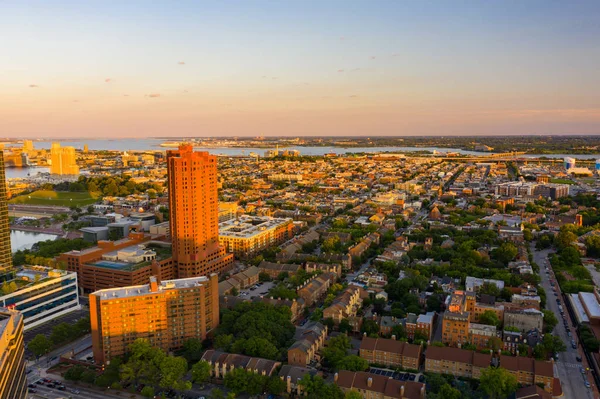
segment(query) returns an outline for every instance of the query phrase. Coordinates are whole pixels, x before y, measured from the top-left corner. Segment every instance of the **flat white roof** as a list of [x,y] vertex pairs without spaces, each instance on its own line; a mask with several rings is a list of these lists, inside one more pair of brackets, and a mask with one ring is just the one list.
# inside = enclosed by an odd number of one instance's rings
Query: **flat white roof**
[[582,301],[589,312],[589,317],[600,317],[600,305],[594,293],[580,292],[579,295]]
[[581,323],[584,322],[589,322],[589,319],[581,302],[579,298],[578,294],[570,294],[569,299],[570,297],[570,299],[579,322]]

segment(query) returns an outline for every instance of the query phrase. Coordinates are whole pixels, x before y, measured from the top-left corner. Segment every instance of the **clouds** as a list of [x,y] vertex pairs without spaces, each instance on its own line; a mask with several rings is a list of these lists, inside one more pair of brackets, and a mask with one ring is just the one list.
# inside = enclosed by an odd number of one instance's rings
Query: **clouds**
[[159,93],[150,93],[152,94],[147,94],[146,97],[152,98],[156,98],[161,97],[161,94]]
[[338,69],[337,72],[340,73],[344,72],[344,69]]
[[179,60],[178,65],[184,65],[187,64],[183,61],[180,61]]
[[113,79],[109,78],[107,78],[103,81],[105,81],[105,83],[109,83],[113,82]]
[[36,84],[31,84],[30,83],[29,88],[38,88],[40,87]]

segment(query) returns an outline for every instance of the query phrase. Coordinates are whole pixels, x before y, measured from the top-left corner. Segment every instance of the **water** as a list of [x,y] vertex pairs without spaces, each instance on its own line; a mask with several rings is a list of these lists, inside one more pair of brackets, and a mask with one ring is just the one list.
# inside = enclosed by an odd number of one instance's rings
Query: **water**
[[[298,150],[303,155],[323,155],[329,153],[334,153],[340,155],[348,153],[406,152],[425,151],[437,151],[442,153],[453,152],[469,155],[488,155],[494,153],[486,153],[455,148],[429,147],[409,147],[405,146],[385,147],[355,147],[349,148],[325,146],[327,147],[315,147],[291,146],[289,147],[280,147],[280,149]],[[81,151],[86,143],[90,150],[112,150],[123,151],[134,150],[138,151],[153,150],[166,150],[170,148],[166,147],[161,147],[160,144],[167,141],[173,141],[177,139],[170,140],[150,138],[141,138],[137,139],[129,139],[69,140],[65,139],[60,141],[63,146],[72,146]],[[263,156],[267,149],[261,148],[247,148],[237,147],[233,148],[221,147],[214,147],[204,148],[196,147],[195,151],[206,151],[220,155],[248,155],[253,152]],[[522,157],[535,157],[544,156],[548,158],[557,158],[572,157],[580,159],[593,159],[600,158],[600,154],[575,155],[569,154],[529,154]],[[52,141],[35,141],[33,147],[50,149]]]
[[52,240],[56,239],[59,236],[52,234],[41,233],[35,232],[30,232],[11,230],[10,236],[11,240],[11,244],[12,252],[24,249],[29,249],[36,243],[41,241]]
[[35,175],[41,173],[49,172],[49,168],[43,167],[25,167],[21,168],[11,167],[6,167],[5,170],[6,178],[24,178]]

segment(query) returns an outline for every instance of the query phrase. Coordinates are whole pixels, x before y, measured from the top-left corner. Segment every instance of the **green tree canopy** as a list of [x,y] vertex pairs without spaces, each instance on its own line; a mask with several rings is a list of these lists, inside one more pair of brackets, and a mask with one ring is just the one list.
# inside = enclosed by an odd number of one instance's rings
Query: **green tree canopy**
[[481,372],[479,389],[488,395],[492,399],[497,399],[506,398],[516,391],[518,385],[516,377],[503,368],[488,367]]

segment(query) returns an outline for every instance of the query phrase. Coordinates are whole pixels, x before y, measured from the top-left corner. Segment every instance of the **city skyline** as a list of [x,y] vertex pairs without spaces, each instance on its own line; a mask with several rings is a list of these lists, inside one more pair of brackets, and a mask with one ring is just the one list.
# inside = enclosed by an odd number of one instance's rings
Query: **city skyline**
[[586,0],[574,4],[540,2],[489,4],[441,4],[403,3],[287,2],[279,4],[262,1],[217,4],[184,2],[173,8],[165,4],[77,2],[65,1],[51,5],[33,1],[0,5],[0,35],[14,39],[0,55],[0,131],[13,138],[237,136],[349,136],[563,134],[600,134],[600,96],[594,88],[600,86],[600,78],[596,71],[600,55],[597,43],[600,5]]

